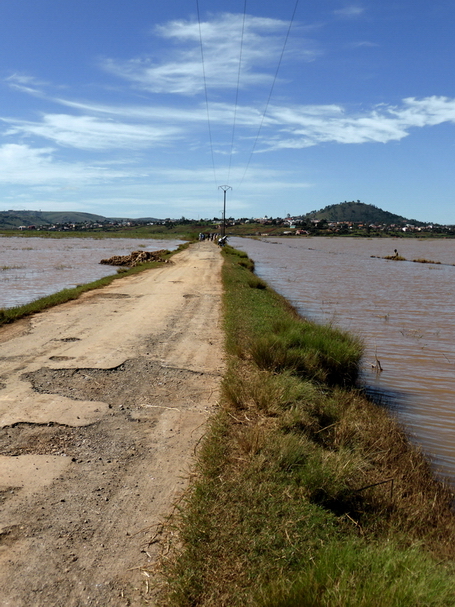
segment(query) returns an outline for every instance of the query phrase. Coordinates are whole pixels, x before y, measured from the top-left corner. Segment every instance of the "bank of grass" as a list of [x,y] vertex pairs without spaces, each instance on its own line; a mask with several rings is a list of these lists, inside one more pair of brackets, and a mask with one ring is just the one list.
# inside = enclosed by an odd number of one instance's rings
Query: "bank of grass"
[[[64,289],[58,292],[35,300],[29,303],[19,306],[4,309],[0,309],[0,326],[7,324],[63,303],[76,299],[82,294],[89,291],[101,288],[110,284],[117,279],[139,273],[145,270],[152,269],[160,266],[162,262],[156,261],[141,264],[128,269],[122,267],[118,269],[116,274],[110,275],[89,283],[83,284],[72,288]],[[162,260],[168,260],[176,253],[183,250],[188,247],[190,243],[184,243],[178,247],[175,251],[165,251],[162,256]]]
[[251,272],[252,264],[245,254],[226,246],[223,274],[227,362],[220,405],[198,454],[196,477],[177,516],[179,546],[163,560],[168,590],[161,603],[174,606],[265,606],[269,607],[332,606],[454,606],[455,600],[454,552],[455,524],[451,509],[452,493],[434,479],[425,460],[410,444],[386,411],[370,403],[355,386],[357,364],[361,355],[361,344],[353,337],[332,328],[309,323],[299,317],[290,305]]
[[418,258],[413,260],[414,263],[431,264],[437,265],[441,265],[441,263],[442,262],[438,261],[429,260],[425,258]]
[[391,255],[383,257],[383,259],[397,261],[407,261],[405,257],[401,256],[402,255],[394,254],[396,255]]

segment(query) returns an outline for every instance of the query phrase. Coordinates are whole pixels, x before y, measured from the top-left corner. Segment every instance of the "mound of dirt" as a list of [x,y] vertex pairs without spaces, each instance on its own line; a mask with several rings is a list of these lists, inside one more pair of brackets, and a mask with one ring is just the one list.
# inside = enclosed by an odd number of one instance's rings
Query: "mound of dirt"
[[153,261],[166,263],[170,262],[162,257],[170,251],[164,249],[163,250],[153,251],[143,251],[141,250],[132,252],[128,255],[124,256],[113,256],[110,258],[101,260],[100,264],[120,266],[125,266],[134,267],[142,263]]

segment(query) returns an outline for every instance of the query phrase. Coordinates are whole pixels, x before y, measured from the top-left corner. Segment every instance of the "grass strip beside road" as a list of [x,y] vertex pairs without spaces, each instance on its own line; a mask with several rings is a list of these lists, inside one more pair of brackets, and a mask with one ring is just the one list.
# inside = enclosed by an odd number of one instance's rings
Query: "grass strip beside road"
[[163,562],[168,591],[161,604],[176,606],[349,607],[378,605],[382,607],[451,606],[455,605],[455,521],[451,506],[454,497],[447,487],[435,480],[424,457],[413,447],[387,411],[369,402],[355,384],[362,348],[358,340],[344,332],[300,318],[289,304],[253,273],[254,264],[244,253],[226,246],[223,272],[227,367],[222,386],[221,403],[198,454],[197,473],[177,516],[178,543]]

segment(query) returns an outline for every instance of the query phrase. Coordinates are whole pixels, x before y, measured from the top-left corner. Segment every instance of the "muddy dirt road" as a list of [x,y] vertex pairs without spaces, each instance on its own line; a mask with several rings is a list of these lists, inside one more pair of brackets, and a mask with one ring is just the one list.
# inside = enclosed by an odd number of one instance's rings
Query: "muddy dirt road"
[[201,242],[174,256],[172,264],[117,281],[105,288],[0,330],[0,605],[42,607],[117,606],[154,604],[141,566],[152,567],[160,548],[159,540],[149,543],[185,486],[191,468],[194,449],[204,430],[204,424],[217,401],[220,376],[223,368],[220,317],[221,288],[220,273],[222,262],[219,249],[211,242]]

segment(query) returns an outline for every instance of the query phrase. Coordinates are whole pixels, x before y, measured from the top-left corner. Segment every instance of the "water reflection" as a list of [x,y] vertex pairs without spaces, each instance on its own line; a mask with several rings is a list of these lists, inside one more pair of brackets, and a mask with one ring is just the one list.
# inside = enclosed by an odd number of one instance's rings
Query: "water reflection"
[[[247,252],[255,261],[257,273],[294,304],[301,314],[318,321],[331,323],[359,335],[367,346],[361,372],[366,387],[375,398],[388,399],[407,428],[433,460],[436,467],[455,482],[455,303],[453,295],[453,284],[455,275],[455,240],[306,238],[298,239],[274,238],[261,241],[231,238],[232,245]],[[383,258],[393,254],[395,248],[407,261],[391,261]],[[436,261],[440,264],[412,263],[415,259]],[[374,368],[379,360],[383,371],[378,374]]]

